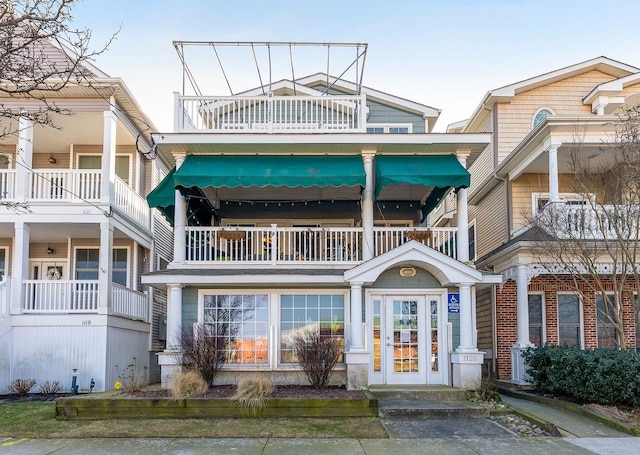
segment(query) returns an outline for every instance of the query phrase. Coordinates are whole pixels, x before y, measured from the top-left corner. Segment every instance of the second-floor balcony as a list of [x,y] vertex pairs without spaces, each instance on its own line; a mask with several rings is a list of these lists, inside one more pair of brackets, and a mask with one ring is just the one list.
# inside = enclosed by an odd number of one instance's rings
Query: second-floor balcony
[[245,133],[346,133],[366,131],[366,95],[283,96],[237,96],[225,97],[183,96],[175,94],[175,132]]
[[[335,264],[352,265],[363,260],[363,229],[358,227],[353,228],[321,227],[316,228],[282,227],[274,225],[268,227],[186,227],[186,264],[230,264],[234,263],[272,265]],[[378,256],[411,240],[416,240],[452,258],[457,257],[456,233],[458,228],[375,227],[374,232],[374,256]]]
[[[28,176],[26,184],[29,193],[25,202],[42,203],[100,203],[102,199],[102,171],[95,169],[35,169]],[[150,212],[147,202],[120,178],[116,176],[113,183],[109,203],[114,207],[119,209],[143,226],[148,227]],[[19,184],[17,171],[4,169],[0,171],[0,199],[10,201],[16,201]]]

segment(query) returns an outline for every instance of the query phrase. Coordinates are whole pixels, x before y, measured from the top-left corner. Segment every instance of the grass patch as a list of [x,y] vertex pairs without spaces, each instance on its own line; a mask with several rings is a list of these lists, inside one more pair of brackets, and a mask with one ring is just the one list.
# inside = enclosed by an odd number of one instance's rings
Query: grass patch
[[3,403],[0,409],[0,437],[62,438],[143,437],[155,438],[159,437],[230,438],[262,438],[267,437],[286,438],[387,438],[388,436],[377,417],[303,418],[268,418],[214,419],[128,419],[55,421],[55,402],[21,402],[19,403]]

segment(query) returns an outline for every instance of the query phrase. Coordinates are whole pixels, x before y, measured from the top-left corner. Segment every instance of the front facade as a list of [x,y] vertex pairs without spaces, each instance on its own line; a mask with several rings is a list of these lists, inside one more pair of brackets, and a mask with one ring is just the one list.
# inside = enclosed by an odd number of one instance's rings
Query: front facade
[[[152,148],[148,131],[153,128],[122,81],[91,67],[90,83],[69,83],[63,90],[47,94],[47,101],[72,115],[52,114],[54,127],[35,124],[24,118],[14,122],[3,117],[4,131],[13,130],[18,133],[3,136],[0,142],[0,339],[0,393],[6,393],[7,388],[15,379],[35,379],[39,385],[56,381],[67,391],[74,380],[79,391],[111,389],[120,372],[133,362],[144,374],[158,375],[157,356],[149,353],[163,349],[164,345],[155,323],[157,315],[165,312],[166,299],[162,291],[154,293],[141,283],[141,274],[157,269],[158,256],[170,262],[172,251],[162,248],[162,239],[171,244],[171,232],[167,222],[159,215],[155,219],[143,197],[167,174],[161,159],[153,160],[149,153]],[[15,97],[1,100],[5,109],[13,108],[34,112],[41,108],[38,100]],[[44,45],[52,60],[65,58],[60,48]]]
[[[615,161],[616,151],[611,142],[624,107],[637,105],[640,91],[638,69],[602,56],[488,92],[469,121],[453,126],[452,131],[492,133],[492,141],[474,160],[470,168],[472,179],[469,195],[469,218],[476,228],[477,268],[503,274],[504,280],[500,286],[477,295],[478,347],[487,353],[486,360],[499,379],[519,383],[527,382],[520,352],[528,347],[546,344],[567,344],[585,348],[616,347],[616,337],[602,311],[599,289],[613,296],[616,284],[607,271],[612,257],[593,257],[594,269],[600,268],[602,284],[597,284],[590,278],[574,281],[568,267],[554,267],[553,250],[542,251],[553,244],[542,240],[531,228],[551,213],[561,214],[559,219],[565,241],[584,246],[618,240],[611,230],[585,229],[587,225],[596,226],[604,213],[610,213],[617,204],[622,207],[637,204],[636,200],[620,200],[595,188],[579,188],[575,163],[584,158],[597,165]],[[637,342],[637,317],[633,302],[638,296],[630,279],[620,294],[620,318],[627,347],[635,347]],[[601,171],[604,176],[609,172],[602,166]]]
[[[169,347],[160,357],[163,386],[180,367],[175,364],[180,334],[204,324],[215,324],[224,341],[226,363],[218,381],[232,383],[243,373],[268,372],[279,384],[304,380],[292,354],[291,336],[308,327],[339,340],[345,351],[332,380],[353,389],[375,384],[448,384],[460,387],[475,387],[480,381],[482,354],[476,347],[474,308],[476,291],[499,281],[496,275],[478,272],[468,261],[469,250],[466,193],[469,180],[464,158],[488,144],[488,134],[431,134],[439,110],[323,74],[293,80],[283,80],[231,97],[188,96],[176,94],[175,131],[156,136],[159,153],[175,163],[175,168],[147,199],[174,223],[174,257],[167,269],[145,275],[142,281],[168,293],[167,332]],[[451,188],[457,190],[457,226],[439,228],[427,224],[431,211]]]

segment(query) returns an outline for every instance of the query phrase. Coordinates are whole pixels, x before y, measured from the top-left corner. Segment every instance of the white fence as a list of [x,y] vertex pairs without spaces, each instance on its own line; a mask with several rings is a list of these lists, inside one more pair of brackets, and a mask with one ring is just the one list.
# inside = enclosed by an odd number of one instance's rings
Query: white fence
[[[330,227],[321,228],[281,227],[186,227],[186,260],[190,263],[210,263],[226,261],[230,262],[275,264],[308,262],[329,263],[349,263],[362,260],[362,247],[363,229]],[[457,228],[374,228],[374,250],[376,257],[411,240],[416,240],[449,256],[455,258],[457,253],[456,236]]]
[[365,121],[366,95],[352,96],[347,95],[299,96],[240,96],[222,97],[184,96],[176,95],[175,108],[175,132],[202,131],[231,133],[236,132],[296,132],[300,133],[335,132],[365,132]]
[[569,204],[564,202],[554,202],[547,204],[538,216],[540,226],[547,230],[550,235],[557,238],[588,239],[596,240],[609,239],[633,239],[637,237],[639,231],[638,222],[640,218],[640,205],[609,205],[597,206]]
[[147,321],[149,316],[149,307],[147,294],[127,288],[127,287],[112,282],[112,313],[139,320]]
[[119,208],[132,217],[142,225],[148,227],[150,222],[150,210],[146,200],[131,189],[126,183],[116,176],[114,183],[114,205]]
[[1,169],[0,172],[0,199],[15,199],[15,190],[16,172],[15,170]]
[[31,199],[36,201],[65,200],[75,201],[76,200],[99,200],[101,196],[102,170],[91,170],[69,169],[65,170],[37,169],[31,174]]

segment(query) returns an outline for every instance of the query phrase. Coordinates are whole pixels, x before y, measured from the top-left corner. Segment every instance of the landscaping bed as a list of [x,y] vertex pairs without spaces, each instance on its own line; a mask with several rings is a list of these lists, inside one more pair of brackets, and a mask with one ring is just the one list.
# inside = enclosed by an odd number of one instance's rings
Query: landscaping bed
[[148,390],[126,395],[118,392],[113,392],[65,397],[56,400],[56,418],[61,420],[84,419],[137,418],[227,418],[250,417],[356,417],[377,416],[378,407],[377,398],[365,391],[348,391],[344,389],[332,388],[317,390],[309,388],[284,386],[276,388],[272,395],[265,400],[265,407],[255,410],[248,410],[238,406],[229,398],[235,391],[235,387],[213,387],[205,396],[197,398],[171,398],[166,390]]

